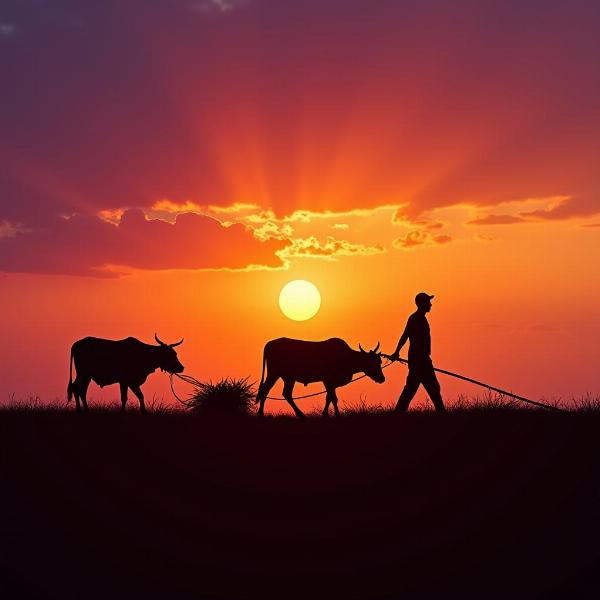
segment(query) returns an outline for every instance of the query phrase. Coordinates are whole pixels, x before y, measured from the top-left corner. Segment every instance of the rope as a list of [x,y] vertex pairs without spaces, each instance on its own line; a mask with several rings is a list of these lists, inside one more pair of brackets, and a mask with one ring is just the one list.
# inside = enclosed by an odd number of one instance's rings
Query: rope
[[[178,396],[174,388],[173,381],[174,376],[196,387],[201,387],[201,382],[194,378],[188,375],[183,375],[175,373],[169,373],[169,380],[172,393],[176,400],[186,407],[190,407],[190,401],[182,399]],[[326,389],[321,391],[300,396],[293,397],[293,400],[303,399],[311,397],[315,397],[326,393]],[[353,383],[367,376],[364,374],[354,378],[348,383]],[[284,401],[286,401],[285,398],[267,396],[266,399]],[[393,361],[388,360],[388,363],[382,366],[382,369],[391,365]]]
[[[311,397],[315,397],[326,393],[328,390],[322,390],[322,391],[295,397],[291,398],[294,400],[303,399]],[[359,380],[368,376],[364,374],[354,378],[349,382],[349,384]],[[284,398],[275,397],[267,396],[266,399],[285,401],[287,400]],[[382,369],[386,368],[394,362],[388,359],[388,363],[382,366]]]
[[[434,367],[434,371],[442,373],[474,384],[483,387],[500,394],[511,397],[517,400],[540,407],[559,412],[568,412],[563,409],[549,404],[531,400],[529,399],[512,393],[465,376],[442,369]],[[399,357],[398,362],[408,364],[408,360]],[[389,360],[391,359],[386,355],[382,355]]]
[[194,386],[199,388],[201,385],[200,381],[188,375],[183,375],[175,373],[169,373],[169,378],[170,386],[172,393],[176,400],[186,408],[190,408],[191,405],[189,400],[184,400],[179,397],[174,388],[173,377],[175,376],[187,383]]
[[[439,368],[434,367],[434,371],[466,381],[495,392],[535,406],[558,412],[568,412],[559,407],[526,398],[462,375]],[[169,378],[171,390],[177,401],[187,408],[190,408],[190,401],[181,399],[177,394],[174,388],[173,381],[173,377],[175,376],[187,383],[196,387],[201,387],[202,383],[192,376],[170,373]],[[293,397],[293,400],[306,399],[306,398],[315,397],[325,394],[327,390],[304,395]],[[384,369],[392,365],[395,361],[391,360],[389,356],[383,354],[381,355],[389,361],[381,367]],[[368,376],[364,374],[353,379],[348,383],[352,383]],[[286,399],[277,397],[267,396],[266,399],[284,401]],[[399,357],[398,362],[408,365],[408,360]]]

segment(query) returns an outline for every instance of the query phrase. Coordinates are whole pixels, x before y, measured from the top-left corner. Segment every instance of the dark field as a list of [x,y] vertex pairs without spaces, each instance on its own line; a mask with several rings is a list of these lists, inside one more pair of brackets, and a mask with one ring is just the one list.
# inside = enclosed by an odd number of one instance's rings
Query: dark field
[[221,419],[188,415],[93,412],[84,415],[59,411],[0,411],[1,501],[0,593],[2,597],[77,598],[103,597],[288,598],[510,597],[514,598],[597,597],[600,557],[599,412],[560,414],[539,411],[460,411],[439,416],[431,413],[354,415],[339,420],[272,418]]

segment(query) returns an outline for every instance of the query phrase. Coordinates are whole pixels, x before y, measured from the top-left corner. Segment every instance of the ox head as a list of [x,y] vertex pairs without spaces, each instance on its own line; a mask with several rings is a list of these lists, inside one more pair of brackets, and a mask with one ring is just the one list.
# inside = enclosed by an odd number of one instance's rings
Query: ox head
[[380,345],[379,341],[377,345],[373,350],[365,351],[359,343],[362,363],[362,371],[369,377],[378,383],[382,383],[386,380],[382,370],[381,361],[381,354],[378,352]]
[[183,339],[178,342],[171,344],[167,344],[161,341],[155,333],[155,339],[159,345],[159,362],[160,360],[159,368],[170,373],[179,373],[183,371],[184,367],[178,359],[177,354],[174,348],[182,343]]

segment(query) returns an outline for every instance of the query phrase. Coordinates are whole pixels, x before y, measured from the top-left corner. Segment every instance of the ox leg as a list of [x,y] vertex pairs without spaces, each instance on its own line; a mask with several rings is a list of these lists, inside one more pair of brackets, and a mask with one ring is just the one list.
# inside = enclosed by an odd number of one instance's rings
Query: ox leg
[[134,394],[138,399],[140,404],[140,410],[142,413],[146,413],[146,410],[144,402],[144,396],[141,390],[140,386],[131,386],[131,389]]
[[260,384],[259,389],[257,396],[257,402],[259,406],[257,413],[257,416],[261,417],[264,416],[264,407],[267,395],[270,391],[276,382],[279,377],[271,376],[267,375],[266,380]]
[[122,406],[121,411],[124,412],[126,408],[126,405],[128,397],[128,388],[127,384],[121,383],[120,384],[120,390],[121,400]]
[[336,417],[340,417],[340,413],[338,407],[338,399],[336,393],[336,388],[334,387],[332,388],[327,388],[327,402],[331,402],[333,406],[335,415]]
[[284,380],[283,396],[293,409],[297,417],[302,418],[306,416],[304,414],[295,403],[293,399],[293,389],[295,384],[295,380],[291,380],[287,379],[289,380]]
[[326,419],[329,415],[329,406],[331,401],[329,393],[327,393],[326,398],[324,409],[322,414]]
[[75,401],[76,412],[81,410],[80,396],[79,387],[79,381],[77,377],[70,385],[70,388],[73,394]]
[[87,391],[91,380],[87,378],[83,378],[80,380],[78,380],[76,378],[77,392],[81,401],[82,407],[84,411],[88,411],[87,398]]

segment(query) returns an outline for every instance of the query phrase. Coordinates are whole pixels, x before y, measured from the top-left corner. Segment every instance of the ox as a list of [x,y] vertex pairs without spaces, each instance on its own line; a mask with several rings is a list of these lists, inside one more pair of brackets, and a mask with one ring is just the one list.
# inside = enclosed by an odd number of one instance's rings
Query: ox
[[[121,340],[111,340],[92,337],[88,337],[78,340],[72,345],[70,359],[70,379],[67,390],[68,402],[74,394],[76,402],[76,409],[80,410],[80,400],[84,410],[88,409],[86,395],[91,379],[101,387],[117,383],[120,387],[122,410],[125,410],[128,387],[139,400],[141,412],[145,412],[144,396],[140,388],[150,374],[159,368],[170,373],[181,373],[184,368],[178,359],[176,352],[173,348],[181,344],[183,340],[173,344],[165,344],[155,335],[158,346],[146,344],[132,337]],[[77,372],[75,382],[72,378],[73,361]]]
[[[322,382],[326,390],[326,401],[322,416],[328,416],[329,403],[333,404],[335,415],[339,416],[336,392],[336,388],[348,384],[356,373],[362,372],[379,384],[385,381],[381,365],[381,356],[378,352],[379,342],[375,349],[367,352],[359,345],[359,351],[353,350],[343,339],[335,338],[317,342],[280,338],[268,342],[264,347],[262,375],[256,401],[259,405],[257,416],[263,416],[266,397],[277,380],[282,377],[284,384],[283,395],[298,417],[305,416],[293,401],[293,389],[296,382],[300,382],[305,385],[312,382]],[[267,375],[265,380],[265,366],[267,370]]]

